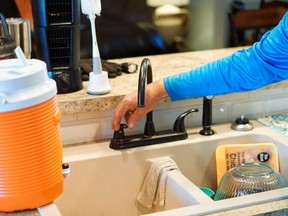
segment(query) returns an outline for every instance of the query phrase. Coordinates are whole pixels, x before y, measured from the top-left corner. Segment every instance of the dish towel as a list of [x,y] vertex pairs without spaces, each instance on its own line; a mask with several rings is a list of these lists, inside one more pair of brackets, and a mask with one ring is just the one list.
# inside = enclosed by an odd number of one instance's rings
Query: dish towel
[[162,157],[152,160],[151,161],[151,165],[147,173],[140,191],[137,198],[138,202],[139,202],[146,207],[146,208],[151,209],[153,205],[160,206],[164,206],[165,204],[165,197],[166,185],[167,177],[170,171],[176,170],[180,170],[174,160],[167,156],[168,157]]

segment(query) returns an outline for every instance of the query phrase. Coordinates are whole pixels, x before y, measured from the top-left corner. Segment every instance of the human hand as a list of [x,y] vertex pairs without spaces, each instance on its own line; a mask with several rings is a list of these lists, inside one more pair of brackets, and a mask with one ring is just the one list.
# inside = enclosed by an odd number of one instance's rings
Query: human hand
[[115,110],[113,115],[111,124],[111,128],[116,131],[120,129],[120,124],[122,120],[122,118],[124,118],[129,128],[133,128],[134,126],[144,115],[153,110],[153,109],[160,100],[168,96],[164,85],[163,80],[159,80],[146,86],[145,95],[145,106],[143,107],[138,107],[137,104],[137,92],[135,92],[125,96],[124,98],[119,104]]

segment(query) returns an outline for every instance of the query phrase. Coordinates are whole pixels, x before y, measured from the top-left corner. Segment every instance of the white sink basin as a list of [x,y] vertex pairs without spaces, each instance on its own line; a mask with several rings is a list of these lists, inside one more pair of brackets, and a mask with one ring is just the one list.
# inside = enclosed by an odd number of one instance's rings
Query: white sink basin
[[[281,189],[240,197],[217,201],[213,201],[197,187],[207,187],[216,191],[217,187],[215,151],[216,147],[222,144],[256,143],[273,142],[278,146],[280,171],[288,181],[288,165],[287,161],[288,147],[288,138],[285,137],[258,123],[253,121],[254,130],[245,132],[233,131],[228,124],[214,126],[215,135],[206,137],[198,134],[200,128],[195,128],[188,131],[190,137],[186,140],[119,151],[110,149],[108,143],[94,143],[69,147],[65,147],[63,162],[69,163],[71,170],[71,176],[64,183],[64,192],[55,202],[63,216],[72,216],[99,215],[112,216],[116,215],[131,216],[147,214],[156,215],[196,215],[217,212],[282,199],[288,197],[288,188]],[[169,155],[177,164],[183,174],[174,171],[168,176],[165,207],[154,207],[149,210],[138,203],[136,199],[149,167],[148,159]]]

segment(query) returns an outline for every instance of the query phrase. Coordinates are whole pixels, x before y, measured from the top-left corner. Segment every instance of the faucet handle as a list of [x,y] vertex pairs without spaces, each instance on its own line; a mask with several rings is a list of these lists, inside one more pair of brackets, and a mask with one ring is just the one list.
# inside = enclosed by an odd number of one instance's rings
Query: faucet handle
[[113,138],[114,141],[125,141],[125,136],[124,129],[128,128],[129,127],[125,124],[120,124],[120,129],[118,131],[114,131]]
[[189,114],[193,112],[197,112],[200,111],[196,108],[193,108],[183,113],[178,116],[174,123],[173,130],[173,132],[180,133],[184,133],[186,131],[184,121],[185,117]]

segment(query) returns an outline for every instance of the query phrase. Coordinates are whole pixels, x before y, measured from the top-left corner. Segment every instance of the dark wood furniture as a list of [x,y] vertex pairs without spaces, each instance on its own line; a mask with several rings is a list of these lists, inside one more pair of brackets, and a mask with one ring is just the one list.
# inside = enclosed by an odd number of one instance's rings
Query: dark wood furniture
[[254,10],[241,10],[230,16],[231,32],[231,46],[237,46],[250,45],[257,41],[259,41],[264,33],[277,25],[287,11],[288,9],[283,7],[270,7],[266,8],[262,8]]

